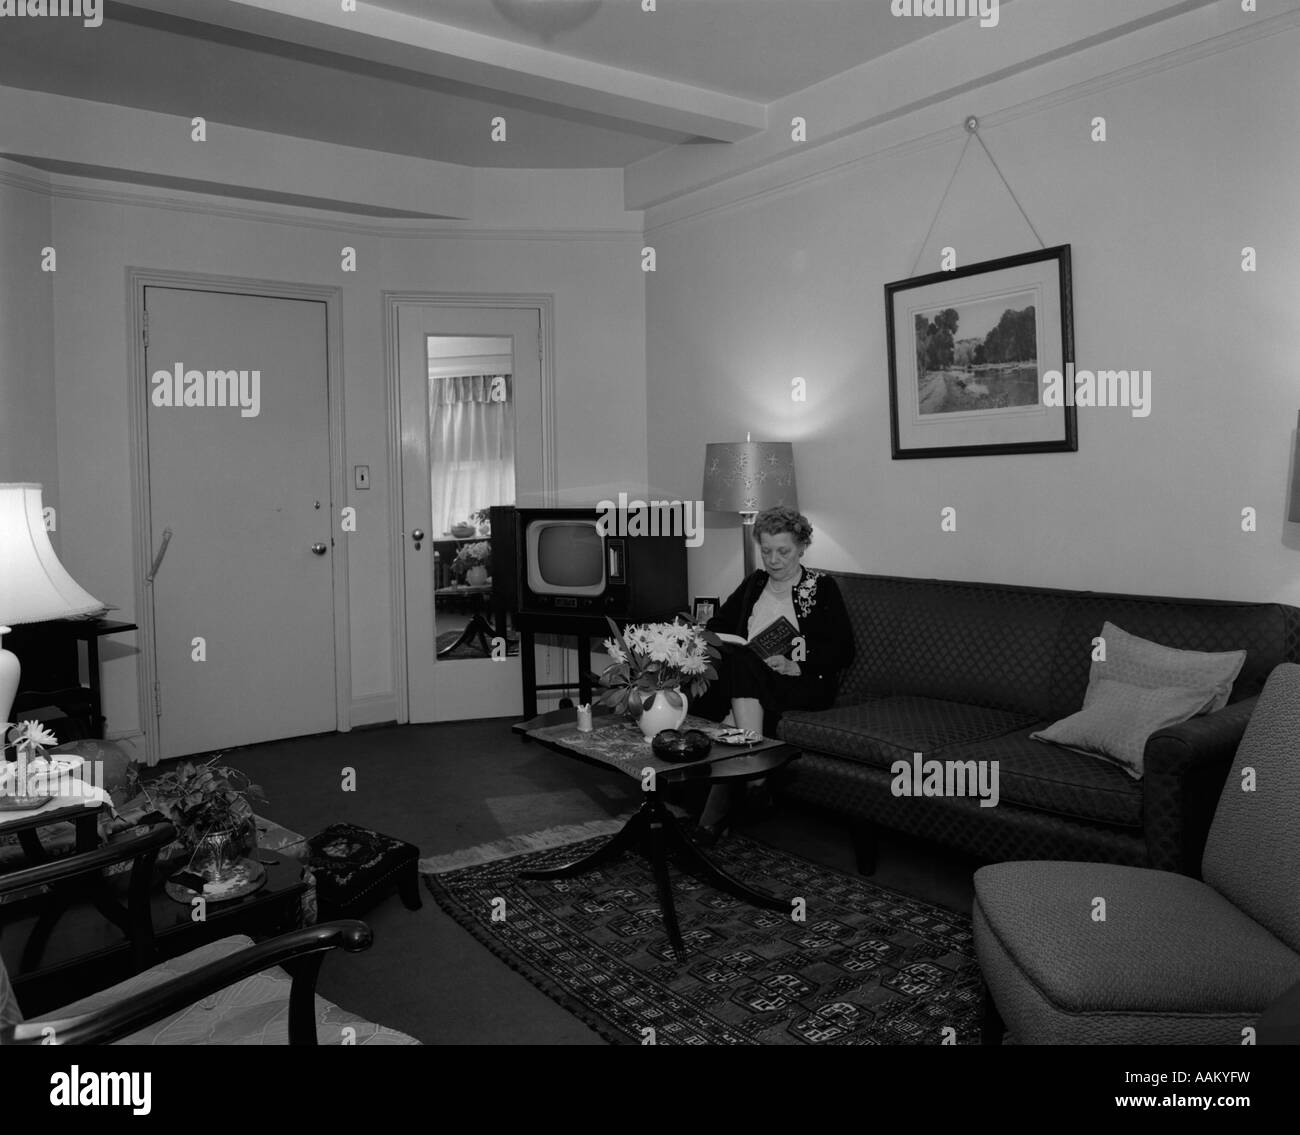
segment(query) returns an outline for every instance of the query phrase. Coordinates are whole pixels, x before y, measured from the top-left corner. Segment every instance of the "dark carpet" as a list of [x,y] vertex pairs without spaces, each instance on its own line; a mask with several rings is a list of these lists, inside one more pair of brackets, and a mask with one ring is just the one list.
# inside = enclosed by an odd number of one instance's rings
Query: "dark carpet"
[[560,865],[589,853],[609,838],[603,837],[423,876],[438,904],[508,965],[614,1044],[742,1045],[746,1044],[867,1045],[978,1044],[982,993],[968,918],[738,835],[717,846],[711,855],[726,872],[772,894],[803,897],[807,907],[790,915],[759,909],[676,870],[672,872],[675,905],[688,955],[679,963],[668,940],[647,861],[632,853],[575,878],[539,881],[519,878],[520,871]]
[[[416,844],[424,856],[437,856],[546,829],[610,820],[634,809],[642,798],[636,781],[565,758],[510,734],[510,719],[487,719],[436,725],[384,726],[273,742],[226,751],[228,762],[249,772],[266,791],[261,813],[309,837],[333,822],[353,822]],[[375,933],[375,946],[360,955],[331,955],[322,969],[319,988],[324,997],[369,1019],[407,1032],[430,1044],[599,1045],[606,1041],[492,954],[431,901],[412,913],[393,895],[363,914]],[[883,832],[874,882],[960,912],[970,912],[972,863],[923,842]],[[773,817],[744,828],[746,834],[849,873],[854,871],[853,848],[846,829],[824,817],[783,804]]]

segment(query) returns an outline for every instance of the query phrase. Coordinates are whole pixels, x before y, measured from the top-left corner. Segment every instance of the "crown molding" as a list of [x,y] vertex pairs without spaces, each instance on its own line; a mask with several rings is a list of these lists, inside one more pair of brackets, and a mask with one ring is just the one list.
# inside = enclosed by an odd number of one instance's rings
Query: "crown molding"
[[170,210],[257,223],[266,223],[384,238],[399,237],[410,239],[548,241],[640,239],[642,230],[639,222],[620,228],[525,228],[491,227],[458,222],[371,218],[300,207],[273,205],[233,205],[229,199],[182,190],[159,190],[144,186],[124,188],[122,184],[21,169],[18,163],[0,161],[0,183],[48,197],[128,207]]
[[[728,212],[762,200],[787,195],[809,185],[876,164],[945,145],[966,136],[963,124],[973,93],[965,92],[887,122],[870,124],[822,143],[816,151],[789,152],[771,161],[715,179],[664,202],[645,207],[645,237],[680,224]],[[1100,74],[1032,97],[1010,101],[995,110],[980,109],[978,115],[982,131],[1136,82],[1300,27],[1300,7]],[[997,91],[1025,82],[1025,74],[1003,78],[975,92],[975,96],[996,97]],[[881,141],[887,131],[905,135],[900,141]],[[922,122],[944,121],[942,126],[925,130]],[[1103,51],[1116,45],[1111,42],[1090,50]]]

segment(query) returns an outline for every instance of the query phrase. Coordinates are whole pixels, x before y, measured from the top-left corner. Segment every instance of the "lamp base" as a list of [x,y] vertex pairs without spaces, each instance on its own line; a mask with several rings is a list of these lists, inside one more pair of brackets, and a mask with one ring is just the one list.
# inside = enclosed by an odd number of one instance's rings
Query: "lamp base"
[[754,526],[757,515],[757,511],[743,511],[740,513],[742,521],[743,561],[744,578],[747,579],[757,568],[754,542]]
[[3,636],[12,632],[9,626],[0,626],[0,724],[10,721],[9,715],[18,690],[21,668],[17,656],[3,648]]

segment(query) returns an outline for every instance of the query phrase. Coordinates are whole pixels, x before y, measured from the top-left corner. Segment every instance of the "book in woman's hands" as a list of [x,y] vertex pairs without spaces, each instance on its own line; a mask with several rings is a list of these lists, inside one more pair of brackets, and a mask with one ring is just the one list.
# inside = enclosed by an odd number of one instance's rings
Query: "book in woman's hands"
[[747,640],[740,636],[725,632],[716,632],[719,639],[725,643],[747,646],[763,660],[776,656],[784,656],[799,631],[783,614],[756,634],[753,639]]

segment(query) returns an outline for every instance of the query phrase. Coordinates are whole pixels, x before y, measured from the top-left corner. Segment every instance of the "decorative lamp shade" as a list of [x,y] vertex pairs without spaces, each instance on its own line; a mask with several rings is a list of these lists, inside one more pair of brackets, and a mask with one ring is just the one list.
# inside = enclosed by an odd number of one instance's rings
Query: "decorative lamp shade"
[[703,487],[703,506],[706,510],[728,512],[755,512],[781,505],[797,508],[797,500],[792,442],[757,442],[748,441],[741,443],[707,443]]
[[26,483],[0,483],[0,625],[12,625],[103,613],[107,608],[78,585],[60,563],[50,543],[44,522],[41,485]]

